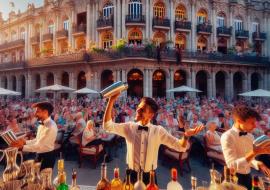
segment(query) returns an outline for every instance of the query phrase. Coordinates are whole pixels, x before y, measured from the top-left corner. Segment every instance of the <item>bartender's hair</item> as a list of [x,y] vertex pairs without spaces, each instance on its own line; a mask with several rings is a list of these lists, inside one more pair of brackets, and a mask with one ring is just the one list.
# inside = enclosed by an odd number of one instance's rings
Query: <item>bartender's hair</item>
[[253,109],[247,106],[243,105],[239,105],[234,108],[232,112],[234,120],[236,118],[242,119],[240,120],[245,121],[250,118],[254,118],[258,121],[261,120],[261,117],[258,112],[257,112]]
[[141,100],[141,102],[145,102],[148,106],[150,106],[151,109],[154,114],[156,114],[156,113],[159,109],[159,107],[157,103],[152,98],[148,97],[143,97]]
[[48,102],[39,102],[32,105],[33,108],[40,108],[42,110],[47,110],[48,112],[49,117],[52,113],[54,109],[52,104]]

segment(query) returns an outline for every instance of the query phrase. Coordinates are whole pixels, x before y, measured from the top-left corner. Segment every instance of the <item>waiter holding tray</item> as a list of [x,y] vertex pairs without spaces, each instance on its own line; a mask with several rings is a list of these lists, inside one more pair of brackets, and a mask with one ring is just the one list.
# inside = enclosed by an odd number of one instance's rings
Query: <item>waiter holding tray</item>
[[31,140],[20,139],[12,143],[11,142],[11,146],[21,149],[26,152],[32,152],[37,153],[37,161],[41,162],[41,170],[45,168],[53,168],[55,163],[55,152],[54,150],[55,142],[57,135],[57,131],[58,131],[56,123],[51,119],[50,115],[51,115],[53,111],[53,107],[51,103],[47,102],[38,102],[40,103],[33,104],[33,106],[32,107],[36,109],[35,113],[35,117],[37,117],[40,122],[39,126],[38,127],[37,134],[35,139]]

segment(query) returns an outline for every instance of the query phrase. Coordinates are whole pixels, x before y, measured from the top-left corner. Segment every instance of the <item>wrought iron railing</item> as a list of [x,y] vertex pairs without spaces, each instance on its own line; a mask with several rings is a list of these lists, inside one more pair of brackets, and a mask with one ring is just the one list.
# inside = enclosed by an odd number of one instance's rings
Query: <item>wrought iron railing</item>
[[197,27],[197,32],[200,33],[212,33],[212,25],[204,23],[202,24],[198,24]]
[[237,37],[241,37],[248,38],[249,36],[249,31],[243,30],[236,30],[235,33],[236,38]]
[[81,24],[73,26],[73,31],[72,32],[73,34],[80,33],[86,33],[86,24]]
[[175,21],[175,30],[179,29],[190,30],[191,30],[191,22],[187,21]]
[[103,17],[98,19],[97,22],[97,28],[112,27],[114,26],[113,17],[112,15],[110,18],[103,18]]
[[56,32],[56,38],[59,38],[66,37],[67,39],[68,35],[68,30],[62,29],[64,30],[60,30]]
[[24,39],[21,39],[17,40],[9,42],[4,43],[0,45],[0,50],[8,49],[19,46],[24,46],[25,42],[25,40]]
[[254,38],[252,39],[257,39],[266,40],[267,36],[267,33],[259,32],[253,32],[252,37]]
[[163,27],[170,27],[170,19],[166,18],[153,18],[153,27],[158,27],[156,26]]
[[129,23],[129,24],[132,23],[138,23],[143,24],[147,21],[145,21],[145,16],[143,15],[126,15],[126,24]]
[[217,34],[220,35],[232,35],[232,28],[231,27],[227,27],[223,26],[224,27],[217,27]]

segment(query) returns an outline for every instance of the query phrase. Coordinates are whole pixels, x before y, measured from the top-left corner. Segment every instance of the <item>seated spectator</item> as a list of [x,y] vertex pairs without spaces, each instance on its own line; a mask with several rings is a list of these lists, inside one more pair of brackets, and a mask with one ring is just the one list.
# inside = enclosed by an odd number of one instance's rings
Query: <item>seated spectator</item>
[[82,112],[78,112],[75,116],[76,121],[76,125],[72,133],[71,132],[70,142],[77,144],[79,144],[81,140],[81,135],[84,130],[86,126],[86,123],[84,119],[83,120],[83,116]]
[[193,117],[191,121],[190,122],[190,128],[195,128],[195,127],[203,125],[201,121],[198,120],[198,114],[193,114]]
[[95,126],[94,122],[91,120],[90,119],[87,123],[86,127],[83,132],[82,139],[82,146],[84,146],[97,145],[102,143],[101,139],[97,139],[97,136],[95,130],[94,131]]
[[208,129],[205,135],[207,144],[208,147],[215,150],[219,152],[222,152],[220,139],[220,135],[216,132],[217,127],[217,123],[214,121],[208,121],[206,127],[207,125],[207,129]]
[[15,134],[18,133],[22,132],[17,122],[17,119],[12,117],[8,117],[7,124],[8,122],[7,130],[11,129]]
[[169,113],[166,118],[165,121],[165,126],[169,127],[170,128],[177,128],[178,127],[178,123],[176,119],[174,118],[173,113],[174,112],[169,112]]

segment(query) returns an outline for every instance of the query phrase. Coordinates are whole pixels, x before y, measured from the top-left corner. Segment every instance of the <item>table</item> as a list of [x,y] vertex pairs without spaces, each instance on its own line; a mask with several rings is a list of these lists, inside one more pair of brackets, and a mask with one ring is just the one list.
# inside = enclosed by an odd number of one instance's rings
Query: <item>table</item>
[[[90,186],[78,185],[80,186],[80,190],[96,190],[96,187],[94,186]],[[166,190],[164,189],[159,189],[162,190]]]

